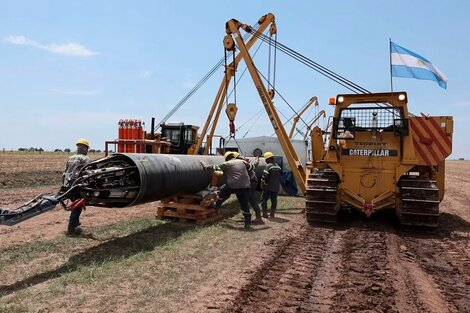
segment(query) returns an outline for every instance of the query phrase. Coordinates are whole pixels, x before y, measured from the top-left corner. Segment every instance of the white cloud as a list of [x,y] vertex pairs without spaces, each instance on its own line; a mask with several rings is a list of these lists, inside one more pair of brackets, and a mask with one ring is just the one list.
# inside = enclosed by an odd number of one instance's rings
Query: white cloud
[[145,70],[137,71],[132,73],[128,73],[122,76],[121,75],[121,79],[129,80],[133,80],[144,79],[149,77],[153,74],[152,73],[150,70],[146,69]]
[[101,91],[99,90],[68,90],[54,89],[49,90],[53,93],[57,94],[75,96],[93,96],[101,94]]
[[66,55],[83,57],[87,57],[99,54],[98,52],[95,52],[89,49],[85,46],[81,44],[73,42],[62,43],[58,44],[59,43],[44,44],[28,38],[24,36],[20,35],[21,36],[11,36],[3,38],[4,42],[16,45],[22,45],[29,46],[50,52],[52,53]]
[[142,71],[138,73],[137,78],[142,78],[140,79],[146,78],[151,76],[151,71],[149,70],[142,70]]
[[190,89],[194,88],[196,84],[190,80],[186,80],[183,84],[182,86],[186,89]]
[[452,106],[457,107],[470,107],[470,101],[466,101],[462,102],[456,103]]

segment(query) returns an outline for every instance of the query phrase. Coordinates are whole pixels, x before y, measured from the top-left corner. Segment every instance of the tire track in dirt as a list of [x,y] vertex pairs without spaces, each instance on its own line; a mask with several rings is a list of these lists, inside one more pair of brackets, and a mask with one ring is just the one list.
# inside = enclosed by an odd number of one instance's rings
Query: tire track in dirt
[[301,230],[276,252],[252,277],[249,283],[240,289],[238,294],[227,306],[223,311],[228,312],[295,312],[307,310],[304,306],[312,288],[312,283],[322,262],[331,246],[334,230],[307,226],[303,226]]
[[395,274],[393,286],[396,291],[396,307],[399,312],[421,313],[422,312],[436,312],[442,313],[454,311],[449,311],[450,304],[446,302],[437,286],[432,279],[416,261],[415,255],[409,251],[404,244],[404,240],[395,233],[388,234],[388,240],[389,254],[388,252],[389,263]]
[[322,261],[313,280],[310,292],[304,303],[301,304],[298,311],[321,313],[326,313],[331,312],[331,309],[334,303],[333,299],[336,294],[336,287],[340,279],[341,270],[343,266],[342,257],[342,251],[344,248],[344,238],[346,231],[342,231],[336,230],[333,236],[329,243],[329,248],[326,252]]
[[340,280],[336,286],[337,289],[334,298],[334,303],[330,311],[333,312],[398,312],[395,307],[395,302],[396,291],[393,287],[393,278],[395,274],[393,270],[389,265],[387,240],[388,242],[387,229],[383,226],[378,226],[372,225],[367,227],[350,227],[344,237],[344,246],[341,257],[342,257],[343,266],[340,272]]
[[470,312],[470,246],[468,232],[466,236],[454,238],[444,238],[440,235],[430,236],[412,236],[406,235],[401,238],[401,244],[402,251],[409,261],[408,265],[410,273],[414,275],[414,283],[418,286],[427,286],[427,288],[422,287],[418,290],[421,297],[428,300],[429,311],[434,312]]

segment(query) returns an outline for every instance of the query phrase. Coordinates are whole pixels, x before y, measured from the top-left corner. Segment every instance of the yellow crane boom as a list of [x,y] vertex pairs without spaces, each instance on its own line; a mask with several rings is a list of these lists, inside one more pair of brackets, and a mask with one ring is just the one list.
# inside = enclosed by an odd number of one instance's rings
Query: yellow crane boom
[[[207,136],[205,149],[203,154],[207,155],[212,142],[212,140],[224,102],[227,92],[227,88],[237,69],[239,63],[243,58],[242,54],[238,54],[233,61],[226,67],[224,77],[220,85],[212,106],[194,150],[191,151],[187,154],[198,154],[204,140],[208,131],[210,132]],[[268,13],[260,18],[258,22],[259,26],[257,32],[262,33],[269,27],[271,33],[276,33],[275,19],[274,14]],[[254,45],[258,38],[257,36],[252,36],[244,46],[248,50]]]
[[226,24],[226,30],[227,34],[224,39],[224,46],[226,50],[233,51],[236,42],[239,53],[237,57],[243,58],[266,111],[275,132],[277,136],[296,181],[302,193],[305,193],[306,189],[306,171],[301,162],[295,150],[274,106],[272,98],[274,94],[273,92],[269,92],[262,81],[260,76],[246,45],[240,33],[240,28],[248,32],[252,31],[251,26],[241,23],[235,19],[231,19]]
[[295,116],[293,119],[293,123],[289,134],[289,138],[292,139],[293,137],[295,128],[300,118],[306,111],[311,105],[315,103],[315,106],[318,106],[318,101],[316,96],[313,96]]

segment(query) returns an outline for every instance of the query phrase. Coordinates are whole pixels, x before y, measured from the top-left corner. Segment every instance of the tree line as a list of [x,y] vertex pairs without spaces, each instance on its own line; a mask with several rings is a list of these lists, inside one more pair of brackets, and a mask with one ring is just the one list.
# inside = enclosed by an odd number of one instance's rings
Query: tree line
[[[42,148],[39,148],[31,147],[29,148],[19,148],[18,151],[23,152],[41,152],[39,153],[46,151]],[[64,148],[66,149],[54,149],[53,152],[64,152],[68,153],[72,152],[72,150],[68,148]],[[103,151],[99,150],[91,149],[90,148],[89,153],[100,153]]]

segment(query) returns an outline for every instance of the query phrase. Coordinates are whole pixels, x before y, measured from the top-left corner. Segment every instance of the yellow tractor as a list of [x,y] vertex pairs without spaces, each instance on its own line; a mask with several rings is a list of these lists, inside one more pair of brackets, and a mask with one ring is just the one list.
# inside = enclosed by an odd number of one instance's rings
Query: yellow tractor
[[335,222],[337,213],[343,205],[363,212],[369,216],[377,211],[390,208],[395,210],[402,224],[409,225],[434,227],[438,226],[439,204],[444,195],[445,171],[445,158],[451,154],[452,148],[453,118],[449,116],[410,116],[407,107],[408,96],[404,91],[391,93],[351,94],[338,95],[333,103],[335,109],[328,140],[323,140],[321,130],[315,129],[312,139],[313,152],[312,169],[308,175],[306,194],[306,217],[308,222]]

